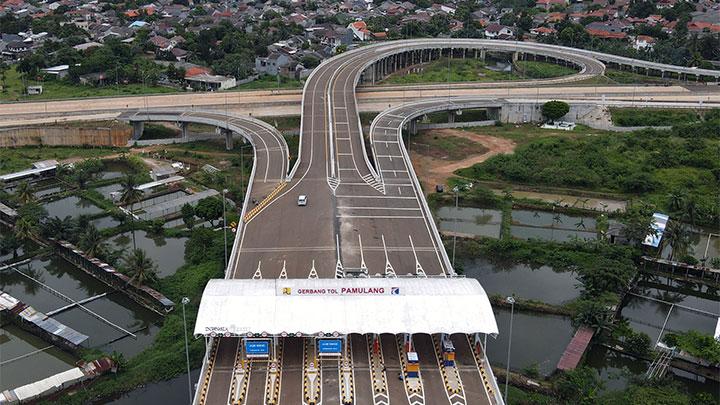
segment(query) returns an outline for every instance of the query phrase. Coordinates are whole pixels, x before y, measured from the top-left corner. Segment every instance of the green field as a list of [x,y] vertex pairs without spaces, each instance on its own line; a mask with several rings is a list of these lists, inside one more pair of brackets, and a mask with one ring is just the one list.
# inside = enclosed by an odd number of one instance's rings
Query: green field
[[279,89],[290,89],[303,88],[303,81],[281,77],[279,83],[277,77],[270,76],[262,76],[256,80],[248,83],[242,84],[231,90],[231,91],[240,90],[256,90]]
[[614,125],[623,127],[642,126],[669,126],[686,123],[699,121],[701,117],[699,112],[695,110],[681,109],[652,109],[630,108],[610,108],[609,110]]
[[493,82],[497,81],[530,79],[557,77],[575,73],[574,69],[544,62],[521,61],[517,63],[517,68],[510,72],[499,72],[487,68],[487,63],[478,59],[451,59],[449,64],[447,58],[442,58],[423,65],[423,72],[405,74],[399,73],[393,74],[382,82],[386,84],[405,84],[455,82]]
[[0,100],[5,101],[25,101],[59,99],[93,97],[121,96],[166,93],[178,92],[178,90],[172,88],[157,86],[144,86],[141,84],[130,84],[117,86],[111,85],[103,87],[98,87],[74,84],[64,80],[53,80],[42,82],[31,80],[26,82],[27,85],[43,85],[43,93],[39,95],[33,95],[29,96],[23,94],[23,82],[18,72],[13,68],[6,70],[4,85],[0,94]]

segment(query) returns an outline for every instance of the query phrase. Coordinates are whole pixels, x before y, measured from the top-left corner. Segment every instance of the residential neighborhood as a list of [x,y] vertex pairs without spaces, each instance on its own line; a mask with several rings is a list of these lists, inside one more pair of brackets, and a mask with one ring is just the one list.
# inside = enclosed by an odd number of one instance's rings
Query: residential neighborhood
[[214,90],[231,88],[266,76],[300,82],[324,59],[369,42],[418,37],[464,37],[543,42],[584,48],[667,63],[708,68],[720,68],[720,3],[712,0],[689,2],[673,0],[604,0],[582,1],[556,0],[520,1],[496,0],[431,2],[427,0],[403,1],[358,0],[334,1],[321,0],[204,2],[189,0],[169,0],[117,2],[72,0],[48,1],[6,0],[0,4],[0,49],[4,70],[13,69],[36,85],[49,80],[60,80],[88,86],[118,86],[132,83],[189,90]]

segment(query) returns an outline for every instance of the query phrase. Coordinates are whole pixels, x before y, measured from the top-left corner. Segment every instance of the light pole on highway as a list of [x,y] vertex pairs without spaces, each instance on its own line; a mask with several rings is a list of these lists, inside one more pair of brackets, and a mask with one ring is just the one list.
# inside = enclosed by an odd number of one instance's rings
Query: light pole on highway
[[457,236],[458,208],[458,196],[459,188],[460,187],[456,186],[452,189],[455,194],[455,213],[456,217],[454,221],[453,238],[452,261],[453,270],[455,267],[455,263],[456,241]]
[[185,307],[191,300],[187,297],[183,297],[181,301],[183,310],[184,339],[185,343],[186,359],[187,372],[188,384],[189,402],[191,405],[193,401],[192,388],[191,377],[190,372],[189,353],[187,335],[187,327],[186,322]]
[[226,194],[228,193],[228,189],[222,189],[223,211],[223,225],[224,247],[224,257],[225,271],[227,271],[228,262],[227,249],[227,236],[226,213]]
[[513,296],[508,296],[505,301],[511,305],[510,326],[509,335],[508,346],[506,368],[505,385],[505,389],[504,396],[505,402],[507,405],[508,393],[508,388],[510,377],[510,356],[511,352],[512,332],[513,326],[514,306],[515,300]]

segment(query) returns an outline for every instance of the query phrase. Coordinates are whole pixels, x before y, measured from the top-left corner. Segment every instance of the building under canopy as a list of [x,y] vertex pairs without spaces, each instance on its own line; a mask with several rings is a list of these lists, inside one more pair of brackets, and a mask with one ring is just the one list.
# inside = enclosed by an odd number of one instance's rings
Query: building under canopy
[[252,279],[211,280],[204,290],[194,331],[195,335],[212,336],[248,336],[259,335],[274,336],[346,335],[352,333],[366,334],[371,333],[409,334],[420,333],[474,333],[497,334],[498,329],[487,294],[477,280],[468,278],[347,278],[343,279]]

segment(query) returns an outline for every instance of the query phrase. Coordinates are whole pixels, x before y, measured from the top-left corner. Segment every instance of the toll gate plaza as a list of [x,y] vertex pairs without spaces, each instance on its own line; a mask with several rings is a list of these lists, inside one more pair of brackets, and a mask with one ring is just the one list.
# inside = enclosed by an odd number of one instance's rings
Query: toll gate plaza
[[484,349],[487,336],[498,334],[498,329],[487,295],[476,280],[464,278],[401,278],[317,279],[235,279],[211,280],[204,291],[194,331],[196,337],[205,337],[208,348],[198,390],[198,401],[204,403],[256,404],[424,404],[503,404]]

